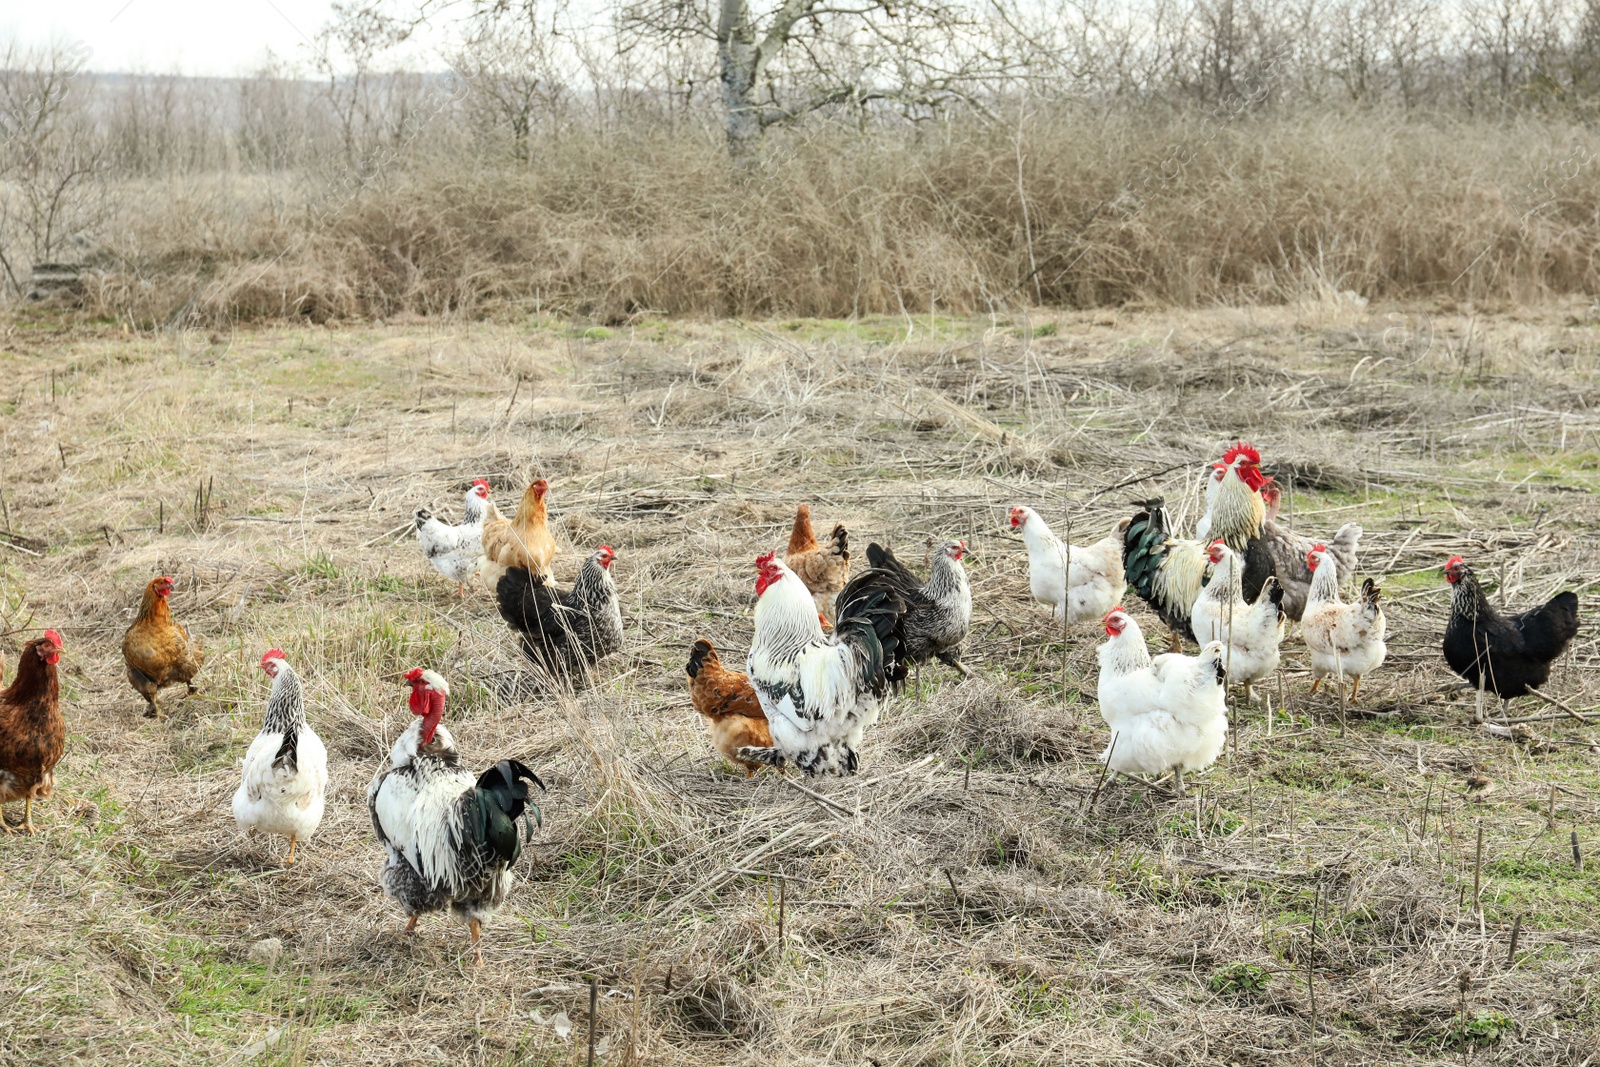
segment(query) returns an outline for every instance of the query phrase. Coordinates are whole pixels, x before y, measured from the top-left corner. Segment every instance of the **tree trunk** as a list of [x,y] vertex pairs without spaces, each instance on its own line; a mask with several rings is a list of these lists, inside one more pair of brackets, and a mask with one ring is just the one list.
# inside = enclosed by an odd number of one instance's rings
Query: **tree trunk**
[[721,0],[718,34],[720,73],[725,111],[725,129],[730,157],[739,167],[747,166],[754,161],[761,134],[761,123],[756,101],[757,69],[760,55],[751,21],[747,0]]

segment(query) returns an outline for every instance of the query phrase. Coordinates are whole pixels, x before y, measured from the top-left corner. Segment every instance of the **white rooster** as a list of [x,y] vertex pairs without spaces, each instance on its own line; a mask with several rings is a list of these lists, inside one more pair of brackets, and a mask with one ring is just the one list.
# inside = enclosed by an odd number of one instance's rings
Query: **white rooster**
[[[1035,510],[1024,506],[1010,508],[1009,517],[1012,528],[1021,532],[1028,550],[1030,591],[1035,600],[1050,607],[1054,618],[1061,620],[1065,599],[1068,622],[1078,622],[1100,618],[1121,600],[1125,589],[1122,536],[1128,521],[1121,522],[1114,533],[1088,547],[1073,545],[1070,549],[1070,574],[1064,574],[1067,557],[1064,543],[1054,534]],[[1063,597],[1064,587],[1069,580],[1070,586]]]
[[1380,605],[1381,589],[1369,578],[1365,580],[1355,602],[1347,605],[1340,600],[1338,566],[1332,553],[1320,542],[1307,554],[1306,562],[1312,573],[1312,582],[1301,624],[1301,632],[1311,655],[1314,693],[1323,678],[1331,675],[1337,678],[1342,689],[1344,677],[1354,679],[1349,700],[1356,699],[1362,677],[1381,666],[1386,657],[1386,621]]
[[1223,749],[1227,735],[1225,647],[1219,641],[1206,644],[1197,658],[1169,652],[1152,660],[1138,625],[1118,606],[1105,617],[1106,642],[1097,649],[1100,666],[1098,694],[1102,714],[1111,730],[1111,740],[1102,758],[1113,772],[1132,774],[1162,774],[1173,771],[1178,794],[1184,795],[1183,772],[1203,770],[1211,765]]
[[773,747],[740,747],[739,759],[780,767],[791,762],[807,775],[854,773],[859,763],[856,748],[906,674],[902,621],[906,607],[883,571],[870,569],[854,575],[837,598],[837,620],[831,633],[824,635],[812,595],[794,573],[770,553],[758,558],[757,602],[747,670],[770,729]]
[[1196,639],[1201,643],[1220,641],[1230,646],[1226,663],[1230,681],[1242,685],[1246,702],[1252,701],[1251,687],[1254,683],[1272,675],[1280,664],[1280,646],[1286,626],[1286,616],[1283,606],[1284,590],[1271,575],[1254,604],[1246,603],[1242,590],[1242,568],[1238,556],[1219,538],[1208,547],[1208,557],[1213,567],[1212,576],[1192,609],[1191,624]]
[[233,798],[232,807],[238,827],[249,834],[264,833],[289,837],[289,848],[285,864],[294,864],[297,841],[312,837],[323,819],[328,778],[326,748],[314,730],[306,724],[301,683],[282,650],[274,648],[264,654],[259,664],[272,680],[264,724],[245,755],[240,785]]
[[458,583],[458,596],[464,595],[464,583],[478,572],[485,521],[499,516],[490,498],[490,488],[486,481],[478,478],[465,495],[464,520],[460,525],[452,526],[441,521],[426,507],[418,508],[414,516],[416,538],[429,562],[445,577]]
[[[374,831],[389,857],[379,879],[386,894],[400,904],[408,916],[407,933],[414,933],[420,915],[447,909],[467,919],[476,964],[483,964],[480,942],[482,925],[504,901],[513,883],[512,867],[533,831],[528,815],[542,823],[541,812],[531,800],[527,782],[545,787],[532,770],[516,760],[502,760],[478,777],[465,768],[449,730],[441,724],[449,688],[444,679],[433,671],[414,669],[404,676],[411,689],[409,708],[416,718],[393,745],[388,766],[377,774],[367,793]],[[527,836],[518,836],[517,819],[523,819]]]

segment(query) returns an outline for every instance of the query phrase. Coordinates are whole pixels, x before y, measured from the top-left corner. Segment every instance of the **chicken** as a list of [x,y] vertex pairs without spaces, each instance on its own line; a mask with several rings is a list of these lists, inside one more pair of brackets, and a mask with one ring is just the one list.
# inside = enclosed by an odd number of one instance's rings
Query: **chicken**
[[1242,685],[1246,702],[1252,701],[1251,687],[1254,683],[1270,676],[1277,670],[1280,660],[1279,648],[1287,625],[1283,608],[1284,590],[1273,576],[1268,577],[1266,586],[1253,604],[1246,602],[1241,589],[1241,569],[1238,556],[1219,539],[1209,546],[1208,556],[1213,568],[1212,576],[1194,605],[1192,616],[1192,628],[1199,643],[1221,641],[1229,649],[1225,663],[1231,682]]
[[1386,621],[1379,603],[1381,590],[1370,578],[1365,581],[1356,601],[1348,605],[1339,599],[1337,564],[1326,546],[1319,543],[1308,553],[1307,565],[1312,571],[1313,579],[1301,625],[1302,634],[1311,656],[1314,694],[1323,678],[1332,675],[1338,678],[1342,690],[1344,677],[1353,678],[1350,700],[1356,699],[1362,677],[1381,666],[1386,656]]
[[843,524],[836,524],[826,545],[820,545],[814,536],[809,505],[803,503],[798,506],[784,562],[813,595],[818,610],[832,623],[835,597],[844,587],[848,578],[850,559],[847,530]]
[[[20,800],[24,802],[23,832],[34,833],[31,815],[33,801],[50,796],[54,786],[54,769],[64,753],[65,726],[60,707],[58,665],[64,647],[60,633],[47,629],[42,636],[25,643],[18,659],[17,673],[11,685],[0,692],[0,804]],[[8,835],[13,832],[0,814],[0,825]]]
[[1101,758],[1111,771],[1139,775],[1174,773],[1178,794],[1184,795],[1183,773],[1208,768],[1222,751],[1227,734],[1225,646],[1216,640],[1206,644],[1197,658],[1170,653],[1151,659],[1141,630],[1120,606],[1105,616],[1106,641],[1096,650],[1100,668],[1096,687],[1102,715],[1111,730],[1111,740]]
[[[393,744],[388,765],[375,776],[368,791],[368,806],[376,836],[388,855],[379,880],[384,892],[399,904],[408,916],[407,933],[414,933],[420,915],[446,910],[467,919],[476,963],[482,966],[481,927],[504,901],[513,884],[512,868],[534,831],[528,816],[542,825],[542,814],[530,798],[529,781],[543,790],[544,785],[533,771],[516,760],[502,760],[477,777],[465,768],[450,731],[441,724],[449,688],[443,677],[429,670],[413,669],[405,675],[411,712],[416,718]],[[517,820],[524,822],[525,834],[519,838]]]
[[748,778],[753,776],[762,763],[740,757],[739,750],[746,747],[771,748],[773,744],[766,717],[748,676],[725,668],[712,644],[702,637],[694,643],[686,667],[692,704],[707,722],[715,748],[731,763],[744,769]]
[[[1579,631],[1578,598],[1572,591],[1562,592],[1538,608],[1515,614],[1502,614],[1488,602],[1470,566],[1459,556],[1451,557],[1442,573],[1452,587],[1451,615],[1443,638],[1443,653],[1450,668],[1482,692],[1493,693],[1502,700],[1502,718],[1508,701],[1542,687],[1549,678],[1553,661],[1563,653]],[[1481,695],[1474,721],[1484,720]]]
[[1213,476],[1216,486],[1207,490],[1209,504],[1206,541],[1173,538],[1164,502],[1158,499],[1142,502],[1143,510],[1133,516],[1123,534],[1123,559],[1127,582],[1170,628],[1173,648],[1181,647],[1182,636],[1190,633],[1190,611],[1200,593],[1209,564],[1206,547],[1212,539],[1221,539],[1236,552],[1243,552],[1250,539],[1259,534],[1266,510],[1260,492],[1267,479],[1260,470],[1258,451],[1241,441],[1226,451]]
[[139,614],[123,636],[123,655],[130,684],[147,702],[146,717],[160,717],[159,690],[183,683],[191,695],[196,691],[192,681],[204,663],[204,652],[172,616],[167,600],[174,587],[173,578],[162,576],[151,580],[146,588]]
[[558,548],[547,526],[547,505],[545,500],[549,483],[539,478],[527,487],[513,517],[509,520],[498,516],[485,522],[482,533],[482,557],[479,562],[479,573],[490,589],[496,588],[501,576],[510,568],[519,567],[547,580],[552,576],[551,565]]
[[259,664],[272,681],[263,727],[244,756],[241,782],[231,802],[237,826],[252,836],[258,833],[286,836],[290,842],[285,864],[294,864],[297,843],[314,835],[323,817],[328,780],[326,747],[306,721],[300,680],[280,649],[265,652]]
[[971,620],[972,600],[968,579],[961,561],[967,552],[965,540],[948,540],[933,553],[930,577],[924,584],[888,549],[874,542],[868,545],[867,557],[870,568],[883,572],[885,583],[893,589],[906,606],[902,627],[904,637],[903,658],[918,667],[929,659],[936,659],[968,676],[972,674],[960,661],[960,645],[967,635]]
[[456,526],[447,525],[434,516],[428,508],[422,507],[415,512],[416,537],[426,558],[440,574],[458,583],[458,596],[464,595],[464,583],[477,572],[482,554],[484,525],[493,509],[488,483],[479,478],[466,493],[463,522]]
[[[1297,622],[1302,619],[1313,576],[1304,561],[1316,541],[1295,534],[1275,521],[1281,502],[1281,488],[1269,478],[1261,491],[1267,512],[1260,532],[1246,547],[1241,590],[1247,601],[1256,602],[1268,576],[1275,576],[1284,590],[1283,606],[1288,618]],[[1364,531],[1358,523],[1347,523],[1340,527],[1327,546],[1335,561],[1342,579],[1347,579],[1355,574],[1357,545]]]
[[1063,568],[1063,543],[1050,529],[1035,510],[1017,505],[1009,513],[1011,527],[1021,532],[1028,551],[1030,591],[1035,600],[1050,607],[1055,619],[1062,619],[1063,581],[1071,582],[1067,592],[1067,621],[1073,623],[1100,618],[1121,600],[1126,587],[1123,560],[1123,533],[1131,520],[1123,520],[1112,534],[1088,547],[1070,546],[1070,568]]
[[769,553],[759,558],[754,633],[746,667],[774,741],[771,747],[745,746],[737,752],[741,759],[777,766],[792,763],[807,775],[855,773],[859,762],[857,750],[866,731],[906,676],[900,627],[906,605],[881,572],[870,569],[851,579],[837,600],[837,620],[833,631],[825,636],[808,589],[790,569]]
[[570,682],[581,676],[586,668],[621,648],[623,633],[618,597],[610,568],[617,555],[609,545],[603,545],[586,560],[570,593],[562,593],[552,588],[546,579],[533,576],[521,566],[506,570],[496,586],[498,608],[505,621],[521,635],[522,648],[527,656],[554,676]]

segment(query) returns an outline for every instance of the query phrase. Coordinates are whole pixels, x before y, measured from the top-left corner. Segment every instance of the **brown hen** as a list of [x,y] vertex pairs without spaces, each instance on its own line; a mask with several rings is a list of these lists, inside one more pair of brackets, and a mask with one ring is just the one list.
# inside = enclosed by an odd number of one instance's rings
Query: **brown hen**
[[[46,630],[43,636],[24,645],[12,685],[0,692],[0,803],[22,800],[25,805],[23,831],[32,834],[31,809],[34,799],[47,797],[53,790],[53,769],[64,753],[65,727],[59,705],[58,663],[62,650],[62,639],[55,630]],[[13,832],[0,815],[0,825],[8,834]]]
[[737,752],[740,747],[771,748],[773,744],[766,718],[748,676],[724,668],[711,642],[701,638],[694,643],[686,668],[693,707],[707,720],[714,746],[731,763],[744,768],[749,779],[762,764],[738,758]]
[[204,655],[198,644],[172,616],[167,600],[174,587],[173,578],[162,576],[152,580],[146,587],[139,615],[126,631],[123,642],[123,652],[129,683],[148,702],[146,717],[161,717],[158,695],[161,689],[178,684],[185,685],[190,695],[196,691],[192,681],[203,665]]
[[827,542],[819,545],[813,531],[809,505],[802,503],[798,507],[783,563],[800,578],[810,592],[825,622],[832,622],[834,617],[834,600],[848,580],[850,559],[847,528],[842,524],[836,524]]

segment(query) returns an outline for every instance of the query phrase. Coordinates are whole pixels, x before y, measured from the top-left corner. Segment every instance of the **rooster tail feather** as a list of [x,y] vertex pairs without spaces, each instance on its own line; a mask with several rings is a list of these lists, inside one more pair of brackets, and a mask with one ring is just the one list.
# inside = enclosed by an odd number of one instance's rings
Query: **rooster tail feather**
[[835,631],[839,642],[855,649],[863,670],[862,677],[869,680],[875,691],[881,692],[884,681],[896,689],[908,674],[900,629],[906,608],[904,599],[896,589],[895,575],[886,570],[870,568],[851,579],[837,599]]
[[1381,596],[1381,589],[1370,576],[1363,581],[1360,600],[1366,604],[1377,606]]
[[1143,509],[1132,517],[1123,532],[1123,555],[1126,581],[1142,598],[1149,599],[1155,595],[1154,580],[1164,556],[1164,547],[1168,539],[1163,499],[1158,498],[1137,503]]
[[[545,785],[530,768],[516,760],[502,760],[481,775],[476,784],[466,825],[472,837],[509,866],[519,857],[524,842],[532,838],[532,827],[526,822],[530,812],[542,824],[542,815],[536,805],[531,803],[527,782],[531,781],[544,791]],[[519,837],[517,824],[520,818],[527,834]]]
[[816,546],[816,543],[811,523],[811,515],[809,505],[803,503],[798,506],[786,552],[786,555],[805,551]]

